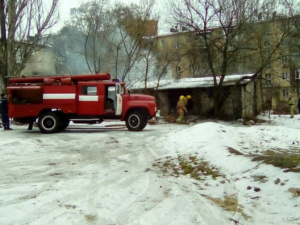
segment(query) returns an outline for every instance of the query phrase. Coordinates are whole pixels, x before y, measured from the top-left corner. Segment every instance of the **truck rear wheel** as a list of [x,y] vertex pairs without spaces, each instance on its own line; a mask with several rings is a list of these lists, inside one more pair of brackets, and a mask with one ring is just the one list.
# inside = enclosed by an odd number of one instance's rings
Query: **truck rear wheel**
[[57,111],[54,113],[58,116],[59,120],[59,124],[60,123],[57,131],[61,131],[65,129],[69,126],[70,120],[62,111]]
[[144,129],[144,128],[147,124],[147,120],[146,116],[141,113],[142,112],[136,111],[134,111],[129,113],[126,119],[126,125],[129,131],[140,131]]
[[38,124],[39,128],[42,133],[52,133],[57,132],[60,126],[60,121],[58,115],[52,112],[48,112],[43,114],[39,117]]

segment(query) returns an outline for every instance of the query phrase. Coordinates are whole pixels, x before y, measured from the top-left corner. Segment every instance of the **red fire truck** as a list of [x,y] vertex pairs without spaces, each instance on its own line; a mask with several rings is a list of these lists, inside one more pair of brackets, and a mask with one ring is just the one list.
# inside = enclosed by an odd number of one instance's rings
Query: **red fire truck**
[[74,75],[35,77],[28,77],[10,78],[8,87],[7,87],[9,98],[9,117],[21,123],[29,123],[36,120],[40,131],[44,133],[54,133],[65,129],[72,120],[75,123],[100,123],[106,119],[119,119],[126,122],[127,130],[134,131],[142,131],[147,124],[148,119],[154,117],[156,113],[156,105],[155,98],[152,96],[137,94],[132,94],[126,92],[125,83],[112,80],[110,74],[106,73],[86,75]]

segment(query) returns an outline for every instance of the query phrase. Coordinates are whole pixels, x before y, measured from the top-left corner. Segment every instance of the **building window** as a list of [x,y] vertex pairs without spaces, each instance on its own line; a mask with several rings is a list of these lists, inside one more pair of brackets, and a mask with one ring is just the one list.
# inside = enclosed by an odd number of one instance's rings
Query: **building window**
[[283,40],[282,45],[284,48],[288,48],[289,46],[289,44],[287,40],[285,40],[287,39]]
[[283,88],[283,97],[285,97],[289,96],[289,90],[285,88],[284,90]]
[[265,78],[266,76],[266,85],[270,86],[271,84],[272,86],[272,79],[271,74],[266,74]]
[[165,40],[166,39],[161,39],[161,45],[164,46],[166,45]]
[[284,66],[287,66],[288,64],[288,57],[284,55],[281,56],[281,61]]
[[194,75],[195,75],[195,67],[194,66],[190,64],[189,67],[190,73]]
[[[300,60],[299,53],[293,52],[295,53],[290,53],[291,60],[295,63],[300,62]],[[300,43],[299,41],[299,45],[300,47]]]
[[300,69],[299,69],[295,71],[295,79],[300,79]]
[[287,29],[287,27],[285,23],[283,22],[282,21],[281,27],[281,31],[285,32]]
[[252,58],[251,57],[248,61],[248,64],[251,68],[254,64],[254,62]]
[[[17,49],[16,52],[16,63],[19,64],[22,62],[22,54],[20,49]],[[35,52],[31,53],[34,55],[33,53]]]
[[189,67],[190,72],[194,72],[194,68],[193,65],[190,64]]
[[269,54],[271,53],[271,45],[269,41],[265,41],[264,45],[265,51],[268,55]]
[[168,72],[168,68],[166,67],[164,67],[162,72],[163,74],[167,74]]
[[289,80],[289,73],[287,72],[283,72],[282,75],[282,79],[285,80]]
[[224,37],[223,36],[223,32],[221,31],[217,31],[217,36],[220,38]]
[[269,36],[268,37],[272,36],[272,32],[270,31],[266,31],[265,34],[265,36]]
[[176,66],[176,76],[179,77],[180,77],[181,70],[180,66]]
[[209,39],[211,38],[211,33],[209,32],[207,33],[206,34],[206,38]]

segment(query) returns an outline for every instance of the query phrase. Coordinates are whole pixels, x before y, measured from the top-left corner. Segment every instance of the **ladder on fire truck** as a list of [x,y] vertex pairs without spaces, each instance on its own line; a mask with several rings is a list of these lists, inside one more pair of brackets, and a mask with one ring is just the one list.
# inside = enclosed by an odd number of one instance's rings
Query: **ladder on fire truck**
[[97,81],[110,80],[111,78],[110,74],[108,73],[98,73],[100,74],[76,75],[61,75],[55,76],[31,77],[27,77],[23,76],[23,77],[10,78],[9,80],[9,84],[12,85],[24,84],[29,83],[33,83],[38,84],[36,83],[45,84],[52,84],[56,83],[65,84],[70,84],[75,83],[79,81]]

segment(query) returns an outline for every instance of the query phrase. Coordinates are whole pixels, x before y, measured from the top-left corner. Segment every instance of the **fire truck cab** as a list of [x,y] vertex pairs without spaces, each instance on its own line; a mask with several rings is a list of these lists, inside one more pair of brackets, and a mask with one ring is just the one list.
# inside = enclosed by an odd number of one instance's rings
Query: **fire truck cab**
[[24,123],[29,123],[37,120],[38,126],[42,133],[54,133],[65,129],[72,120],[75,123],[100,123],[107,119],[119,119],[126,122],[127,130],[134,131],[142,131],[147,124],[148,119],[155,116],[156,112],[156,105],[155,98],[152,96],[137,94],[131,94],[126,92],[125,83],[110,79],[110,74],[104,73],[105,74],[58,76],[32,77],[27,77],[13,78],[9,79],[9,86],[7,87],[9,100],[9,116],[15,120]]

